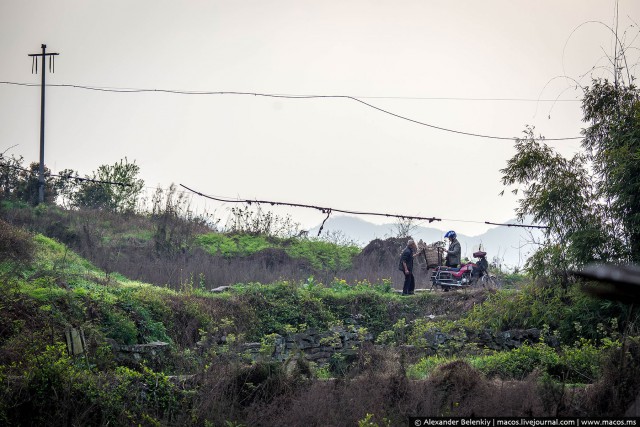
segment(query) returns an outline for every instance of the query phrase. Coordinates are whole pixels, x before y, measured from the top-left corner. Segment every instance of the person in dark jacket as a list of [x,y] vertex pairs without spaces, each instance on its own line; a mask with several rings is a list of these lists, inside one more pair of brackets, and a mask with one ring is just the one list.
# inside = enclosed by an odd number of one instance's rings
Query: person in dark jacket
[[457,238],[455,231],[451,230],[446,233],[444,237],[450,240],[449,250],[445,250],[446,254],[446,260],[445,264],[447,267],[451,267],[455,268],[459,267],[460,262],[461,258],[461,247],[460,243]]
[[407,247],[403,251],[400,258],[399,269],[403,272],[405,276],[402,295],[413,295],[415,287],[415,278],[413,274],[413,259],[418,253],[416,243],[411,238],[407,243]]
[[487,260],[485,256],[481,256],[476,264],[479,272],[480,276],[488,272],[489,265]]

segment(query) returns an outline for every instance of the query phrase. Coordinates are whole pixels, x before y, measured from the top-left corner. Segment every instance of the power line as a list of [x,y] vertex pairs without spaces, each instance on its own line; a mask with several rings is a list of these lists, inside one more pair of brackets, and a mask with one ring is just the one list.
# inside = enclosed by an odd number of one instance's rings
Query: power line
[[[503,102],[582,102],[581,99],[523,98],[512,97],[496,98],[470,97],[429,97],[407,96],[379,96],[357,95],[333,95],[336,96],[349,96],[360,99],[387,99],[410,100],[435,100],[458,101],[480,101]],[[117,92],[127,93],[130,92],[165,92],[175,94],[200,95],[219,94],[226,94],[235,92],[194,91],[161,89],[122,88],[67,84],[50,84],[49,87],[63,87],[74,88],[98,91]],[[324,95],[275,93],[270,95],[277,96],[296,97],[300,98],[305,97],[319,97]],[[37,88],[40,84],[0,81],[0,84],[23,86],[32,86]],[[238,92],[241,94],[250,94],[245,92]]]
[[[239,198],[233,199],[228,197],[207,195],[181,184],[178,184],[188,191],[177,191],[184,194],[193,193],[202,197],[224,203],[267,204],[274,206],[283,206],[313,209],[318,210],[327,215],[319,228],[318,235],[320,235],[325,223],[333,212],[335,212],[359,216],[378,216],[408,220],[417,220],[431,223],[435,221],[447,221],[473,223],[511,227],[543,229],[548,229],[548,226],[517,224],[497,223],[486,221],[480,221],[453,219],[407,215],[373,212],[359,211],[342,209],[297,203],[254,199],[243,199]],[[69,175],[51,174],[48,176],[68,180],[84,181],[103,184],[124,186],[128,187],[133,186],[130,184],[117,182],[98,180]],[[0,164],[0,168],[7,167],[23,171],[33,175],[35,172],[31,170],[13,165],[7,164]],[[143,188],[156,190],[161,187],[150,187],[146,186]],[[168,191],[170,189],[160,188],[164,191]]]
[[530,225],[513,224],[507,223],[495,223],[487,221],[485,221],[484,224],[491,225],[499,226],[512,227],[524,227],[531,228],[544,229],[548,229],[549,227],[548,226]]
[[[423,126],[446,132],[475,137],[499,140],[508,140],[512,141],[518,139],[515,137],[508,137],[489,135],[463,131],[442,127],[407,117],[379,107],[364,101],[360,98],[348,95],[300,95],[278,94],[235,91],[188,91],[168,89],[150,89],[128,88],[106,88],[68,84],[50,85],[50,86],[74,88],[88,90],[104,92],[127,93],[163,93],[185,95],[235,95],[274,98],[295,99],[338,99],[354,101],[370,108],[391,116]],[[544,138],[548,141],[558,141],[582,139],[582,137],[563,137],[559,138]],[[10,84],[22,86],[38,86],[33,84],[9,82],[0,82],[3,84]]]
[[[345,213],[346,214],[368,216],[381,216],[390,218],[394,218],[406,220],[418,220],[427,221],[431,223],[435,221],[448,221],[475,222],[473,221],[454,220],[432,217],[426,217],[407,215],[372,212],[357,211],[297,203],[252,199],[233,199],[206,195],[196,190],[190,188],[180,183],[180,186],[193,193],[205,198],[226,203],[245,203],[250,205],[254,203],[259,204],[268,204],[272,206],[283,206],[304,208],[313,209],[320,211],[327,216],[322,223],[318,232],[320,234],[326,221],[333,212]],[[513,227],[544,229],[548,229],[548,226],[517,224],[507,224],[495,223],[484,221],[484,224]]]
[[[66,180],[74,180],[82,182],[86,181],[87,182],[100,183],[102,184],[117,185],[125,187],[130,187],[133,185],[126,183],[116,182],[99,180],[88,178],[84,178],[76,176],[72,176],[71,174],[65,175],[53,174],[49,174],[50,177],[55,177]],[[13,165],[7,164],[0,164],[0,168],[7,167],[19,170],[26,172],[30,174],[34,174],[34,171]]]
[[124,187],[132,187],[132,184],[117,182],[106,181],[80,177],[68,175],[61,175],[51,174],[50,176],[69,180],[71,179],[82,182],[90,182],[104,184],[112,185],[116,185]]

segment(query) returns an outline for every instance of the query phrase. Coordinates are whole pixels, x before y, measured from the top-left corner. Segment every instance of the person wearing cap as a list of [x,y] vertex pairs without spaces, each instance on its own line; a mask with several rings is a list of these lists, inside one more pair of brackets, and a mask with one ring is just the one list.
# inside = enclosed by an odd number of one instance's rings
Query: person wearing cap
[[418,253],[416,244],[413,239],[409,239],[406,247],[403,251],[400,258],[399,268],[405,275],[402,295],[413,295],[415,287],[415,279],[413,273],[413,259]]
[[449,250],[444,250],[446,253],[446,257],[445,266],[455,268],[459,267],[460,262],[461,258],[461,247],[460,243],[457,238],[455,231],[451,230],[446,233],[444,237],[450,240]]

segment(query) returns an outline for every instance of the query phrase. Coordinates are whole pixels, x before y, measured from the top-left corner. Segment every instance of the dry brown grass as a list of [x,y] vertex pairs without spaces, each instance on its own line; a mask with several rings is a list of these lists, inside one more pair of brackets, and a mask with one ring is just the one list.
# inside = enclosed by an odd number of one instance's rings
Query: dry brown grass
[[583,405],[587,411],[603,416],[624,416],[626,411],[640,393],[640,338],[626,338],[622,349],[612,350],[604,364],[603,374],[599,380],[587,389]]
[[428,379],[416,381],[407,379],[400,358],[392,351],[370,347],[362,351],[355,366],[345,377],[331,380],[311,380],[299,370],[261,366],[244,367],[231,363],[222,363],[205,374],[195,411],[200,420],[208,419],[215,424],[230,420],[261,426],[353,426],[369,414],[374,414],[373,420],[385,426],[385,419],[392,425],[406,425],[410,416],[584,416],[597,414],[581,406],[580,394],[565,389],[560,396],[548,388],[536,373],[523,381],[500,381],[487,379],[465,362],[456,361],[440,367]]
[[[100,210],[86,209],[69,211],[50,205],[43,214],[35,214],[32,208],[13,209],[2,212],[3,217],[11,224],[44,234],[64,243],[107,273],[118,272],[130,278],[177,289],[183,284],[192,280],[198,282],[201,275],[208,288],[238,283],[256,282],[269,283],[279,280],[302,281],[313,275],[318,282],[329,283],[336,277],[345,279],[351,283],[364,280],[378,284],[384,279],[391,279],[396,289],[402,288],[403,276],[397,269],[398,257],[406,240],[400,239],[375,240],[354,259],[351,269],[337,271],[323,271],[314,269],[307,260],[290,258],[283,250],[269,249],[249,256],[229,258],[211,255],[193,245],[196,234],[209,231],[200,220],[188,221],[172,215],[152,215],[118,214]],[[415,273],[417,289],[430,287],[427,275],[416,263]]]
[[3,220],[0,220],[0,263],[8,261],[17,264],[27,264],[33,259],[34,253],[34,245],[30,234],[19,228],[13,226]]

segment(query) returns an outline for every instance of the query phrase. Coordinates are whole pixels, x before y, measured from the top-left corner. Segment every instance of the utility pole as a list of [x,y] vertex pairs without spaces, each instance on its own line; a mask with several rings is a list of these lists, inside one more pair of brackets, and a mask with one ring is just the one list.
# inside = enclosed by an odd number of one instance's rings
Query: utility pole
[[46,53],[46,44],[41,44],[42,53],[27,55],[33,58],[32,67],[32,74],[35,66],[35,72],[37,75],[37,65],[38,61],[37,56],[42,58],[41,65],[42,82],[41,85],[41,112],[40,135],[40,151],[39,174],[38,180],[39,200],[38,198],[39,203],[44,203],[44,189],[45,185],[44,176],[44,140],[45,118],[45,57],[49,56],[49,72],[55,72],[54,57],[60,54],[57,53]]

